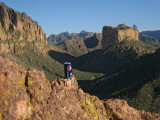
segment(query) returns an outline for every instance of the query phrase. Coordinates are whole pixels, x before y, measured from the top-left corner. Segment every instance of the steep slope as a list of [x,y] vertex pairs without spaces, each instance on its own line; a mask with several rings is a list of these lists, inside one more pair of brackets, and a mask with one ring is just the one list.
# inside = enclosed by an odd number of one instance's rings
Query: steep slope
[[62,50],[63,52],[67,52],[67,53],[77,57],[83,55],[87,53],[95,50],[103,48],[102,47],[101,42],[102,38],[101,35],[100,35],[96,33],[93,36],[85,39],[80,38],[80,39],[64,40],[61,42],[57,44],[53,44],[53,46],[55,46]]
[[141,56],[147,54],[154,53],[157,48],[148,44],[145,43],[139,40],[137,41],[131,41],[125,40],[118,44],[116,43],[107,48],[108,49],[102,50],[97,50],[84,55],[79,57],[77,61],[83,61],[83,62],[79,68],[79,69],[92,72],[97,72],[109,74],[107,73],[113,73],[120,70],[121,68],[122,70],[124,66],[128,64],[133,60],[136,59]]
[[103,38],[101,43],[102,45],[102,50],[97,50],[84,55],[79,57],[77,61],[83,61],[83,63],[78,66],[79,69],[94,72],[102,72],[106,74],[109,74],[117,72],[120,70],[122,70],[124,66],[125,66],[135,59],[136,59],[143,55],[153,53],[157,48],[148,44],[145,43],[139,40],[138,39],[139,33],[138,35],[138,30],[136,30],[131,27],[127,26],[123,24],[121,24],[116,27],[104,26],[103,29]]
[[28,16],[24,13],[20,13],[10,8],[3,3],[0,3],[0,54],[5,53],[13,52],[16,53],[20,53],[21,51],[20,49],[24,47],[24,45],[25,47],[27,42],[32,42],[32,43],[36,42],[47,43],[46,35],[45,34],[42,29],[38,24],[38,23],[34,21]]
[[101,42],[102,38],[101,35],[100,35],[96,33],[93,33],[95,34],[91,37],[84,40],[84,42],[86,46],[89,50],[89,51],[98,50],[96,49],[101,49],[102,47],[102,43]]
[[107,119],[107,114],[105,108],[103,104],[97,97],[84,93],[78,86],[77,82],[74,77],[71,79],[59,79],[50,84],[48,80],[45,77],[45,73],[41,72],[34,69],[29,69],[27,72],[24,67],[20,65],[16,64],[12,62],[7,59],[0,58],[0,96],[0,118],[9,120],[26,119],[37,119],[48,120],[53,119],[57,120],[66,119],[77,119],[81,120],[88,119]]
[[[160,100],[160,95],[159,91],[160,85],[160,76],[159,70],[160,72],[160,66],[159,62],[160,58],[160,50],[157,50],[155,53],[142,56],[139,58],[132,61],[127,65],[115,73],[110,75],[107,75],[101,78],[94,81],[86,81],[80,82],[81,84],[80,85],[85,87],[83,89],[92,94],[96,95],[100,98],[102,99],[113,98],[121,98],[127,100],[128,104],[137,109],[144,110],[151,112],[153,112],[160,113],[160,108],[159,104]],[[87,85],[89,86],[85,86],[85,84]]]
[[18,41],[22,40],[27,41],[32,41],[34,40],[39,41],[39,40],[46,43],[47,41],[46,35],[36,21],[33,21],[30,17],[25,14],[27,13],[20,13],[8,7],[3,3],[0,3],[0,40],[7,40],[12,39],[14,41]]
[[[46,39],[45,34],[37,22],[34,21],[28,16],[24,13],[20,13],[8,7],[3,3],[0,3],[0,39],[0,56],[2,56],[8,58],[17,63],[21,64],[27,68],[31,67],[44,71],[47,76],[47,78],[51,81],[59,77],[60,77],[64,76],[63,69],[64,69],[63,64],[62,62],[62,64],[52,58],[48,55],[48,52],[53,50],[56,51],[63,51],[58,48],[47,43]],[[87,72],[82,72],[78,70],[73,70],[74,74],[77,75],[77,80],[82,79],[86,80],[90,79],[94,79],[96,74],[94,74]],[[77,42],[77,46],[80,47],[79,44],[82,44],[79,42]],[[63,59],[66,60],[66,58]]]
[[103,36],[102,43],[102,48],[103,50],[110,46],[110,45],[114,45],[113,44],[122,42],[124,40],[133,41],[137,41],[138,39],[139,34],[138,30],[133,29],[133,28],[128,26],[124,24],[120,24],[116,27],[106,26],[103,27],[103,33],[102,31]]
[[83,39],[75,39],[77,40],[74,39],[72,40],[66,40],[62,42],[58,43],[60,44],[54,45],[57,47],[63,50],[64,51],[65,51],[73,55],[78,56],[79,56],[83,54],[88,53],[88,50],[85,44],[84,43]]
[[86,71],[95,72],[99,72],[107,75],[93,81],[79,81],[80,86],[86,91],[97,96],[102,99],[114,97],[115,98],[119,97],[127,100],[129,104],[138,109],[160,113],[160,107],[158,103],[159,102],[159,93],[157,92],[159,89],[159,64],[158,62],[159,58],[157,53],[158,52],[154,53],[157,48],[143,42],[139,40],[129,40],[125,39],[118,43],[113,41],[108,47],[103,50],[97,50],[79,57],[76,62],[79,62],[78,70],[79,69]]
[[[48,79],[51,81],[57,78],[64,76],[64,72],[63,71],[64,67],[63,64],[66,61],[68,61],[68,58],[66,57],[61,56],[56,54],[56,58],[57,57],[63,58],[64,61],[62,64],[55,59],[54,59],[48,55],[49,51],[56,51],[63,52],[57,48],[52,46],[53,45],[47,44],[43,44],[40,42],[23,42],[25,43],[17,44],[15,51],[9,52],[5,52],[1,54],[2,56],[10,59],[15,62],[19,64],[21,64],[27,68],[32,67],[37,69],[40,70],[44,71]],[[78,80],[87,80],[96,78],[99,76],[101,76],[104,74],[99,74],[80,71],[75,69],[73,69],[73,73],[76,75]],[[21,45],[24,44],[24,46]],[[72,67],[75,68],[75,66]],[[96,75],[97,77],[95,77]]]
[[[65,56],[72,59],[69,60],[75,63],[76,61],[76,67],[81,70],[86,71],[103,73],[107,75],[100,78],[93,80],[94,81],[88,80],[89,81],[83,80],[79,80],[79,85],[85,91],[97,96],[102,99],[115,98],[120,98],[124,99],[133,107],[142,110],[153,112],[160,113],[158,101],[159,102],[159,95],[157,91],[159,90],[159,77],[154,75],[158,73],[159,69],[158,58],[152,59],[157,48],[139,40],[133,41],[124,40],[118,44],[114,44],[104,50],[98,50],[88,53],[77,58],[69,55]],[[52,57],[57,60],[62,62],[63,57],[57,58],[54,56]],[[61,56],[65,55],[62,53],[55,53]],[[155,62],[155,65],[151,64]]]
[[[157,48],[143,42],[139,40],[129,39],[124,39],[127,37],[133,38],[137,32],[132,31],[133,35],[128,35],[128,30],[133,28],[127,28],[122,30],[126,35],[120,34],[116,32],[118,28],[105,27],[103,35],[107,35],[102,39],[102,46],[104,42],[107,46],[102,49],[104,50],[95,51],[88,56],[84,55],[82,59],[87,58],[88,61],[85,62],[81,68],[81,69],[93,72],[102,72],[106,74],[105,76],[96,80],[92,81],[79,81],[80,86],[86,91],[97,96],[102,99],[115,98],[121,98],[127,100],[128,103],[135,108],[142,110],[146,110],[147,111],[160,113],[160,107],[158,103],[159,102],[159,94],[158,92],[160,84],[159,83],[159,66],[160,66],[158,62],[159,58],[159,51],[155,52]],[[112,34],[109,36],[110,31]],[[138,38],[138,35],[135,36]],[[110,36],[114,36],[114,38],[112,37]]]
[[142,111],[138,111],[128,106],[128,105],[125,101],[116,99],[112,99],[105,101],[99,100],[96,96],[92,96],[84,92],[78,88],[77,80],[73,77],[72,79],[58,79],[50,84],[48,80],[45,77],[44,73],[40,71],[33,69],[29,69],[27,72],[24,67],[20,65],[16,64],[12,62],[7,59],[0,57],[0,119],[5,120],[5,119],[10,120],[27,119],[38,120],[36,119],[47,120],[52,120],[50,119],[57,120],[67,120],[71,119],[76,120],[109,120],[124,119],[128,119],[133,120],[131,119],[147,120],[154,119],[152,120],[160,119],[160,115],[156,114],[152,114],[147,112]]

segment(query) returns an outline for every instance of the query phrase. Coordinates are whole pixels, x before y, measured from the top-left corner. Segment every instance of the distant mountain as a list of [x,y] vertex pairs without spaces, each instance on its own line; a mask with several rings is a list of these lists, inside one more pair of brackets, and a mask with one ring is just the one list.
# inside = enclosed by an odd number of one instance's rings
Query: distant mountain
[[[160,66],[159,62],[160,58],[160,50],[156,50],[157,47],[152,46],[143,42],[139,40],[134,39],[138,37],[133,34],[129,34],[132,28],[122,29],[117,32],[117,28],[111,27],[103,27],[103,35],[102,44],[105,43],[104,50],[93,51],[92,53],[84,55],[80,58],[80,61],[86,61],[81,64],[80,69],[92,72],[102,72],[107,75],[93,81],[79,81],[80,86],[87,92],[91,94],[95,95],[102,99],[115,98],[119,98],[127,100],[130,105],[135,108],[142,110],[142,109],[147,111],[160,113],[160,105],[158,104],[160,101],[160,93],[158,92],[160,89]],[[123,37],[123,31],[126,34]],[[124,39],[128,37],[130,39]],[[134,33],[134,31],[131,32]]]
[[[61,103],[66,99],[66,105],[70,99],[70,92],[63,91],[67,89],[70,91],[74,92],[72,97],[76,96],[80,96],[86,101],[80,101],[79,97],[74,97],[77,99],[73,99],[72,106],[79,105],[80,111],[84,110],[86,112],[85,116],[88,114],[95,114],[94,119],[99,119],[96,114],[98,114],[102,110],[96,109],[101,103],[97,103],[93,112],[93,103],[96,103],[95,97],[88,96],[88,94],[84,95],[83,91],[76,86],[77,92],[67,87],[73,85],[70,80],[65,83],[65,80],[61,79],[57,80],[57,82],[53,82],[55,78],[60,78],[64,76],[64,62],[68,61],[73,64],[73,73],[79,81],[79,87],[82,87],[86,91],[101,98],[107,99],[110,98],[121,98],[126,100],[131,105],[136,108],[143,110],[160,113],[160,96],[159,92],[160,88],[160,69],[159,58],[160,54],[159,50],[156,51],[157,47],[152,46],[138,40],[138,30],[123,24],[116,27],[104,27],[103,34],[103,38],[101,38],[101,34],[96,34],[83,31],[80,33],[70,33],[66,32],[59,35],[51,36],[56,39],[47,40],[52,43],[55,41],[56,45],[47,44],[45,35],[39,25],[30,18],[24,13],[21,14],[7,7],[1,3],[0,6],[0,24],[2,28],[0,32],[1,41],[0,42],[0,56],[7,58],[28,68],[32,67],[44,72],[46,76],[52,83],[52,87],[47,87],[47,94],[42,97],[40,93],[42,89],[46,90],[45,84],[40,83],[41,80],[45,79],[44,75],[39,72],[35,75],[34,69],[31,78],[30,73],[21,68],[19,72],[14,71],[23,66],[16,67],[2,60],[1,69],[3,81],[1,79],[1,95],[8,99],[3,99],[1,106],[3,106],[3,113],[0,117],[2,119],[10,114],[12,119],[17,116],[11,112],[9,107],[14,108],[15,105],[20,105],[15,107],[18,110],[19,119],[23,119],[24,110],[22,115],[19,113],[22,109],[23,105],[30,107],[36,114],[32,116],[38,119],[45,114],[47,118],[51,115],[56,116],[51,108],[52,108],[56,111],[52,106],[47,107],[47,109],[44,109],[40,106],[49,105],[54,101],[50,98],[54,97],[55,101],[60,100],[58,103],[53,103],[53,105]],[[18,101],[17,97],[22,100],[23,96],[28,101],[30,101],[36,108],[30,106],[30,103],[26,102],[22,105],[23,101]],[[114,113],[113,115],[115,119],[119,119],[120,114]],[[8,71],[4,65],[10,65],[9,69],[13,72],[13,74]],[[75,111],[68,112],[64,105],[62,105],[62,109],[68,113],[72,113]],[[111,112],[113,110],[109,103],[104,107],[110,108]],[[81,113],[75,114],[78,119],[80,119]],[[38,87],[28,87],[31,85],[39,85]],[[55,92],[56,85],[60,91]],[[51,94],[51,91],[55,93],[59,92],[61,94]],[[18,80],[22,80],[23,77],[23,83],[16,81]],[[57,107],[62,114],[63,116],[63,111]],[[23,95],[28,94],[29,99]],[[9,87],[11,91],[6,93]],[[118,110],[116,104],[114,109]],[[124,108],[124,101],[121,108]],[[20,90],[24,91],[24,94],[19,91]],[[10,94],[10,92],[15,92],[15,94]],[[17,104],[9,105],[13,102]],[[113,102],[110,99],[111,106]],[[73,118],[67,116],[67,119]],[[7,85],[6,82],[12,83]],[[22,76],[24,72],[26,76]],[[28,114],[32,114],[32,112],[28,112]],[[14,100],[10,99],[11,96]],[[7,86],[13,84],[13,86]],[[13,89],[15,85],[18,85]],[[64,89],[61,89],[63,85]],[[31,95],[33,92],[34,96]],[[3,87],[4,84],[5,90]]]
[[158,38],[149,36],[142,33],[139,34],[139,39],[148,44],[155,46],[158,46],[156,47],[160,46],[160,42],[159,42]]
[[[2,109],[0,115],[0,119],[36,119],[48,119],[52,118],[57,119],[57,115],[61,119],[103,119],[105,114],[106,116],[110,115],[112,119],[127,119],[130,111],[131,119],[136,117],[132,113],[136,112],[138,116],[137,119],[143,117],[143,119],[152,119],[151,113],[140,112],[136,111],[132,108],[123,106],[128,106],[126,102],[122,100],[117,100],[110,99],[108,103],[100,102],[98,98],[84,93],[79,87],[92,94],[104,99],[113,98],[119,98],[124,99],[133,107],[142,110],[153,112],[160,113],[160,64],[160,50],[156,50],[157,47],[144,43],[138,39],[139,34],[135,25],[134,28],[122,24],[115,27],[104,26],[102,39],[101,34],[96,34],[84,31],[80,33],[70,33],[66,32],[59,35],[51,36],[56,39],[49,39],[48,41],[57,43],[54,45],[47,43],[45,35],[39,25],[24,13],[19,13],[1,3],[0,4],[0,31],[0,57],[0,70],[1,74],[0,87],[0,105]],[[78,80],[79,86],[74,78],[72,79],[61,79],[64,75],[64,62],[68,61],[71,62],[73,66],[73,73]],[[18,64],[12,62],[4,58],[8,58]],[[45,78],[45,75],[49,79],[52,84]],[[28,69],[31,67],[40,70]],[[158,39],[158,34],[157,36],[152,36]],[[56,78],[60,78],[58,80],[54,81]],[[25,70],[22,66],[26,68]]]
[[[84,39],[84,41],[89,38],[95,35],[93,34],[95,33],[91,32],[83,31],[79,33],[74,33],[64,32],[57,35],[55,34],[50,35],[47,40],[49,41],[47,42],[56,43],[60,43],[60,42],[65,40],[80,39],[80,38]],[[160,30],[157,30],[153,31],[143,31],[139,33],[139,39],[148,44],[155,46],[160,46]],[[138,28],[135,24],[133,27],[133,29],[138,30]],[[102,37],[102,33],[96,33],[99,35]],[[96,43],[90,43],[92,44],[91,46],[95,44]],[[88,43],[85,42],[86,46],[87,46]]]
[[82,30],[84,31],[82,31],[79,33],[75,33],[63,32],[59,34],[55,35],[57,34],[53,34],[49,36],[47,40],[48,40],[48,42],[54,43],[58,43],[63,41],[66,40],[79,39],[83,38],[81,39],[85,39],[93,36],[95,34],[93,32],[89,32]]
[[52,45],[57,47],[63,51],[75,56],[79,56],[95,50],[103,48],[102,47],[101,42],[102,38],[100,34],[94,33],[93,36],[92,36],[88,38],[86,36],[86,39],[80,38],[78,39],[64,40],[56,44],[54,44]]
[[[56,78],[58,78],[64,76],[64,68],[63,64],[60,63],[48,55],[49,51],[53,51],[54,50],[58,52],[62,52],[62,50],[55,46],[50,45],[52,44],[47,43],[47,39],[45,34],[42,29],[38,24],[38,23],[33,20],[25,13],[20,13],[0,2],[0,55],[24,66],[28,69],[29,67],[35,68],[44,72],[49,80],[52,81]],[[93,79],[95,75],[88,72],[84,72],[77,70],[73,69],[74,73],[74,74],[78,80],[81,79]],[[81,41],[78,41],[77,45],[81,44],[79,42]],[[82,39],[83,45],[84,43]],[[66,59],[65,57],[64,60]]]
[[160,46],[160,30],[157,30],[153,31],[144,31],[140,32],[139,39],[149,44],[156,46]]
[[156,30],[152,31],[142,31],[141,33],[151,37],[157,38],[160,42],[160,30]]
[[[147,44],[142,41],[138,40],[138,31],[130,27],[126,27],[125,25],[121,25],[117,27],[119,28],[105,26],[103,30],[103,34],[102,45],[104,42],[105,46],[104,45],[103,49],[96,50],[85,54],[78,57],[75,57],[65,53],[55,52],[53,51],[50,55],[56,60],[64,64],[64,59],[68,59],[77,69],[94,73],[101,73],[106,74],[101,77],[91,81],[91,80],[85,81],[87,80],[79,80],[79,85],[82,89],[91,94],[97,96],[102,99],[114,98],[118,98],[125,99],[133,107],[142,110],[147,110],[147,111],[160,113],[160,107],[158,103],[160,102],[159,95],[158,91],[160,86],[159,81],[159,70],[160,66],[158,60],[159,62],[159,54],[158,50],[156,51],[157,47]],[[58,56],[64,56],[62,57],[56,57]],[[107,38],[111,38],[111,40]]]

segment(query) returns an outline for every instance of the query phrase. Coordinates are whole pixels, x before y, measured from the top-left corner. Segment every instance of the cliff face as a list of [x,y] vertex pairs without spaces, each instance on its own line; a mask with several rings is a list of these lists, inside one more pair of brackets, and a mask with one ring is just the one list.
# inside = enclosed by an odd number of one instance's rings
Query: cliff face
[[26,70],[23,66],[19,65],[1,57],[0,58],[0,120],[6,120],[4,119],[11,120],[25,119],[36,120],[71,120],[69,119],[76,120],[104,120],[127,119],[132,120],[136,119],[143,120],[147,120],[154,119],[152,120],[160,119],[160,115],[156,114],[152,114],[147,112],[142,111],[138,111],[128,106],[128,105],[125,101],[117,99],[111,99],[106,101],[102,101],[95,97],[83,92],[83,90],[78,88],[78,84],[75,78],[69,79],[59,79],[54,81],[50,84],[46,78],[44,73],[33,69]]
[[103,120],[107,119],[106,116],[107,116],[105,108],[103,104],[98,98],[85,93],[82,90],[78,88],[78,84],[75,78],[69,79],[59,79],[55,81],[50,84],[48,80],[45,77],[44,73],[36,70],[35,69],[31,69],[27,71],[23,66],[16,64],[12,62],[7,59],[0,58],[0,119],[5,120],[3,119],[12,120],[24,119],[39,120],[67,120],[71,119],[74,120],[97,119],[99,118]]
[[119,25],[116,27],[105,26],[103,27],[103,31],[102,36],[103,34],[102,45],[102,49],[105,49],[111,45],[115,43],[119,43],[124,40],[138,40],[139,34],[138,30],[136,30],[123,24],[120,25]]
[[28,41],[30,42],[34,40],[39,41],[45,42],[46,44],[47,40],[46,35],[36,21],[33,21],[30,17],[25,14],[27,13],[20,13],[8,7],[3,3],[0,3],[0,40],[7,40],[12,39],[10,40],[16,41],[23,40]]

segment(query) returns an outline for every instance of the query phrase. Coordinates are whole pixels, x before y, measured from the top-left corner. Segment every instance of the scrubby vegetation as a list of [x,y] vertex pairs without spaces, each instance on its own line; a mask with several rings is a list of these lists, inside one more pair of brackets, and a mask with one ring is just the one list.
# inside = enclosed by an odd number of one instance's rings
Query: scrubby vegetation
[[[126,62],[120,61],[119,60],[119,64],[123,62],[123,67],[122,65],[119,69],[110,74],[106,74],[106,75],[94,81],[90,81],[80,82],[81,86],[88,92],[97,96],[102,99],[115,98],[119,98],[127,100],[130,106],[140,110],[147,110],[145,111],[160,113],[160,107],[158,103],[160,102],[160,95],[159,91],[160,85],[160,66],[159,62],[160,58],[160,51],[158,50],[154,53],[152,53],[153,51],[154,49],[150,48],[150,49],[144,44],[139,45],[142,50],[143,51],[147,50],[152,52],[149,54],[138,54],[134,57],[130,57]],[[135,44],[137,43],[129,43],[125,41],[120,44],[122,45],[123,43],[123,47],[132,45],[137,47],[139,46]],[[89,87],[84,84],[89,84],[91,85],[89,89],[87,88]],[[124,55],[122,54],[121,54],[117,56]],[[107,50],[106,53],[108,53]],[[137,52],[140,53],[140,51]],[[110,69],[109,66],[108,69]],[[125,58],[127,57],[126,55]],[[118,59],[121,60],[123,59]],[[115,61],[114,59],[113,62]]]
[[[160,65],[158,61],[160,60],[159,56],[159,51],[155,52],[157,48],[140,41],[130,41],[124,40],[119,44],[115,44],[104,50],[99,50],[93,51],[78,57],[73,56],[70,54],[63,51],[56,46],[51,45],[42,43],[39,41],[34,41],[26,44],[18,54],[13,52],[5,53],[1,55],[4,57],[10,58],[11,60],[23,65],[27,68],[32,67],[44,71],[47,77],[51,81],[64,76],[64,68],[63,64],[65,61],[69,61],[73,63],[73,73],[79,81],[79,87],[82,87],[85,91],[97,96],[102,99],[113,98],[120,98],[124,99],[133,107],[137,109],[144,110],[152,112],[160,113],[159,105],[160,99],[159,89],[160,85],[160,72],[159,74]],[[4,43],[1,42],[1,44],[8,44],[5,40]],[[23,42],[21,41],[14,41],[17,42]],[[88,105],[91,103],[87,103]]]
[[131,27],[130,27],[124,24],[119,24],[116,28],[116,29],[120,29],[123,30],[133,28]]
[[[12,52],[6,53],[1,54],[1,56],[11,59],[13,61],[26,67],[27,69],[31,67],[45,72],[46,75],[49,80],[52,81],[57,78],[62,77],[64,77],[64,67],[62,62],[62,64],[57,61],[48,55],[48,51],[51,50],[57,50],[58,52],[58,48],[54,47],[53,47],[49,44],[44,44],[39,42],[33,41],[35,42],[29,42],[31,43],[26,42],[25,45],[26,43],[25,48],[24,46],[19,54],[17,54]],[[74,69],[73,68],[73,72],[78,80],[91,80],[103,75],[103,74],[98,75],[94,73],[84,72]],[[36,46],[36,45],[34,44],[41,45],[37,47]],[[3,41],[6,43],[9,43],[5,41]],[[42,51],[43,49],[43,53]],[[65,58],[64,59],[65,61]]]

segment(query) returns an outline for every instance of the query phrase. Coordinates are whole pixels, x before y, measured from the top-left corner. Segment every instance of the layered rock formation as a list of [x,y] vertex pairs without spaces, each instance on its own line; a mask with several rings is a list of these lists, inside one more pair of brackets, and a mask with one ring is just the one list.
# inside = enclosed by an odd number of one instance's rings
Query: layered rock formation
[[30,17],[25,14],[27,13],[20,13],[8,7],[3,3],[0,3],[0,40],[7,40],[12,39],[10,40],[17,41],[21,40],[30,41],[28,42],[36,40],[37,41],[41,41],[46,43],[47,41],[46,35],[36,21],[33,21]]
[[9,52],[18,54],[22,52],[24,47],[26,46],[26,43],[22,42],[24,43],[12,43],[9,42],[5,43],[0,43],[0,54],[6,53],[10,53]]
[[76,120],[115,120],[119,119],[132,120],[138,119],[139,120],[155,120],[160,119],[160,115],[156,114],[152,114],[147,112],[142,111],[138,111],[128,106],[128,105],[125,101],[117,99],[111,99],[106,101],[102,101],[95,97],[83,92],[83,90],[78,88],[78,84],[75,78],[69,79],[60,79],[53,81],[51,85],[46,78],[43,72],[32,69],[27,70],[22,66],[12,62],[10,60],[0,57],[0,120],[17,120],[21,119],[38,120],[71,120],[69,119]]
[[119,43],[124,40],[138,40],[139,34],[138,30],[136,30],[123,24],[121,24],[116,27],[105,26],[103,27],[103,31],[102,35],[103,33],[102,45],[102,49],[105,49],[111,45],[115,43]]

